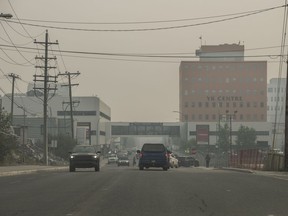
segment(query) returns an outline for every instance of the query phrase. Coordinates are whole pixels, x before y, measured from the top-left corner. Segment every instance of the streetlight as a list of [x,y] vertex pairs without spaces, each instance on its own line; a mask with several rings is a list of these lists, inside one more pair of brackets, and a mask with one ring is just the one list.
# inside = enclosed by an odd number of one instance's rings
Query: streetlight
[[1,13],[0,16],[0,18],[11,19],[13,16],[10,14],[5,14]]
[[231,115],[228,110],[226,110],[226,114],[229,118],[230,125],[229,129],[230,127],[230,139],[229,143],[230,155],[230,160],[232,156],[232,117],[236,117],[235,116],[237,112],[238,111],[234,111],[233,115],[232,113]]

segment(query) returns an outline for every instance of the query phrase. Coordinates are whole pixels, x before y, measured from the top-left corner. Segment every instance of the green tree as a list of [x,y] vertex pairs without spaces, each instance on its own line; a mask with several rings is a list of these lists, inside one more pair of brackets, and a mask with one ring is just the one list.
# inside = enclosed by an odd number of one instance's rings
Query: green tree
[[77,144],[76,140],[72,139],[71,136],[62,134],[60,134],[53,139],[56,139],[57,141],[57,147],[54,152],[55,155],[64,159],[67,160],[69,159],[69,151],[73,151],[72,150],[75,146]]
[[219,125],[218,137],[217,144],[220,150],[224,151],[228,151],[229,149],[229,143],[230,131],[229,127],[227,123],[225,123],[224,126]]
[[13,130],[11,126],[11,120],[10,115],[9,115],[6,113],[0,112],[0,163],[4,163],[6,158],[11,155],[11,154],[15,149],[16,151],[16,137],[13,132]]
[[256,141],[257,137],[256,132],[254,128],[250,128],[246,126],[241,125],[238,131],[236,139],[236,145],[239,147],[251,147],[256,146]]
[[190,153],[192,149],[196,149],[197,148],[197,144],[196,139],[193,138],[189,140],[187,141],[189,142],[182,140],[181,139],[180,150],[183,152]]

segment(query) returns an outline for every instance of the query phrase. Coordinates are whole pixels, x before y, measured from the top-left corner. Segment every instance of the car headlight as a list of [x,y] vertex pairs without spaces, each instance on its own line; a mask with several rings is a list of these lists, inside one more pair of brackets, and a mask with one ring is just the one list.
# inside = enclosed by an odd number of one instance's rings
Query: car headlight
[[76,156],[72,155],[71,154],[70,159],[72,159]]
[[97,157],[97,155],[94,155],[93,158],[96,159]]

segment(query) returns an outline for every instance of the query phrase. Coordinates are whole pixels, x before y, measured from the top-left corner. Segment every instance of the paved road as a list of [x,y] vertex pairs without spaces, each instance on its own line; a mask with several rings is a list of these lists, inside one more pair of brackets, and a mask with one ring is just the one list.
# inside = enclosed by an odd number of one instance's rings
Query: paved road
[[288,180],[287,176],[264,175],[202,168],[185,168],[171,169],[165,172],[160,169],[152,169],[140,171],[135,167],[118,167],[114,165],[107,165],[102,167],[100,172],[95,172],[91,169],[81,169],[74,173],[70,173],[66,170],[30,173],[25,175],[9,176],[1,176],[0,181],[0,215],[43,216],[47,215],[82,216],[96,215],[105,216],[147,216],[161,215],[186,216],[194,215],[213,216],[247,216],[273,216],[286,216],[288,211],[287,199],[288,195]]

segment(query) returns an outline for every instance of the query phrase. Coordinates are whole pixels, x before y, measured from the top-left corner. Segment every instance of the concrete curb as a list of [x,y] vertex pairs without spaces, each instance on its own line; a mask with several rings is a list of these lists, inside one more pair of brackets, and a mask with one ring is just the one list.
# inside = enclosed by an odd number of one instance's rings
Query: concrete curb
[[39,167],[31,169],[22,170],[21,171],[19,166],[19,170],[15,170],[0,172],[0,177],[3,176],[12,176],[19,175],[28,174],[44,171],[51,171],[64,170],[68,170],[68,167],[64,166],[66,167],[51,167],[39,166]]
[[219,168],[213,168],[216,169],[221,170],[232,171],[246,173],[250,173],[251,174],[256,173],[254,171],[246,169],[234,168],[225,167],[221,167]]
[[[35,166],[31,165],[23,166],[19,165],[21,166],[14,166],[8,167],[10,166],[5,167],[5,169],[1,171],[1,166],[0,169],[0,177],[9,176],[21,175],[34,173],[38,172],[42,172],[62,170],[67,170],[68,173],[69,169],[69,165],[67,166],[45,166]],[[100,168],[104,167],[107,163],[107,159],[102,159],[100,163]]]

